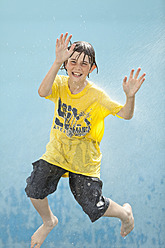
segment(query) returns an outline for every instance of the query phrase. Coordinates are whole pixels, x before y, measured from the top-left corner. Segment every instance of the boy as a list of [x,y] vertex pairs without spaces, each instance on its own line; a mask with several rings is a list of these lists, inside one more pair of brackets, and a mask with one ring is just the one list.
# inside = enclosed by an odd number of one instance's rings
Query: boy
[[[97,87],[86,79],[92,71],[96,68],[98,69],[95,59],[95,53],[93,47],[88,42],[76,42],[68,47],[72,34],[67,39],[68,33],[64,35],[62,33],[60,37],[56,42],[56,59],[40,86],[38,91],[39,95],[55,102],[55,112],[50,136],[50,140],[46,148],[45,154],[37,161],[33,165],[33,171],[31,175],[27,180],[27,186],[25,190],[32,203],[42,218],[43,223],[33,235],[31,241],[31,248],[35,247],[39,248],[42,244],[50,231],[57,225],[58,221],[57,217],[53,215],[48,204],[47,196],[56,190],[58,182],[62,176],[69,176],[69,182],[72,193],[85,212],[93,222],[100,218],[101,216],[116,217],[120,219],[122,223],[121,228],[121,235],[124,237],[131,232],[134,227],[134,220],[131,207],[128,203],[121,206],[102,195],[102,182],[100,179],[100,173],[101,153],[99,147],[104,131],[104,119],[108,114],[117,115],[125,119],[131,119],[133,115],[135,98],[135,94],[139,89],[144,80],[145,73],[139,78],[140,67],[133,77],[134,70],[131,71],[129,79],[126,76],[123,81],[123,88],[126,95],[126,103],[124,106],[112,101],[105,92]],[[67,72],[68,76],[57,76],[58,71],[62,65]]]

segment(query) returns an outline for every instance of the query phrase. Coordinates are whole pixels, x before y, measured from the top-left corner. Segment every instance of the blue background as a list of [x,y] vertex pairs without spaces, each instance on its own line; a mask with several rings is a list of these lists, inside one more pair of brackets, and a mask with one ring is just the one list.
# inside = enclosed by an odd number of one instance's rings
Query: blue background
[[135,219],[135,230],[124,240],[120,235],[120,223],[117,219],[103,218],[92,224],[73,198],[68,186],[68,179],[61,179],[57,192],[49,197],[49,202],[53,212],[59,219],[59,224],[47,238],[42,247],[79,248],[153,248],[165,248],[165,175],[164,142],[164,86],[165,78],[164,74],[165,64],[165,2],[161,0],[118,1],[112,0],[79,1],[75,0],[69,1],[37,0],[33,1],[1,0],[0,5],[0,95],[1,122],[0,137],[1,148],[0,155],[1,162],[0,171],[1,175],[0,184],[0,248],[23,248],[30,247],[31,236],[41,223],[41,219],[24,193],[25,181],[32,169],[31,163],[36,160],[44,153],[49,137],[50,128],[52,123],[54,107],[53,103],[39,97],[37,92],[39,85],[55,59],[55,43],[61,32],[68,32],[73,34],[72,41],[85,40],[93,44],[96,51],[96,57],[99,68],[99,75],[94,71],[89,79],[107,91],[111,98],[123,104],[125,103],[125,96],[122,89],[122,81],[125,75],[129,75],[131,69],[141,66],[143,72],[146,72],[146,80],[136,97],[135,115],[131,121],[126,121],[110,116],[105,119],[105,133],[101,145],[103,155],[101,171],[101,178],[104,182],[103,191],[104,195],[121,204],[128,202],[132,205]]

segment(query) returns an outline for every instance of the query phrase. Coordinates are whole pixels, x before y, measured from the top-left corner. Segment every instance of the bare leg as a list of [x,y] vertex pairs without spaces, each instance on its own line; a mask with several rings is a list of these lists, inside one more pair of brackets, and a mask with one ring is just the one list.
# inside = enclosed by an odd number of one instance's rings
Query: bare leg
[[42,244],[51,230],[57,225],[58,221],[57,217],[53,215],[53,214],[51,211],[50,207],[49,207],[47,198],[42,199],[44,200],[30,198],[33,205],[37,211],[40,215],[43,221],[43,223],[37,230],[33,235],[31,239],[31,248],[33,248],[35,245],[35,248],[40,248]]
[[110,199],[110,204],[107,210],[104,215],[104,216],[109,217],[115,217],[120,219],[122,223],[121,228],[121,236],[124,237],[130,233],[133,230],[134,226],[134,220],[131,206],[127,203],[122,206],[118,205],[118,204],[111,200]]

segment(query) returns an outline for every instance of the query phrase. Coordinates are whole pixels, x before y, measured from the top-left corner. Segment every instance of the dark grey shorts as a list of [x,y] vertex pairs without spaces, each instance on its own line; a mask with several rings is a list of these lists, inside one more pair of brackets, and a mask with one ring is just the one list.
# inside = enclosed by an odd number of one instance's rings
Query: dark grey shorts
[[[98,219],[103,216],[107,209],[109,205],[109,199],[103,196],[102,195],[102,181],[99,179],[94,177],[90,177],[82,175],[69,172],[69,182],[70,188],[76,200],[80,205],[85,213],[88,215],[92,222],[96,221]],[[43,199],[52,193],[56,191],[58,183],[63,174],[65,174],[67,171],[57,166],[51,164],[41,159],[33,163],[33,170],[30,177],[28,177],[26,181],[27,183],[25,190],[28,197],[38,199]]]

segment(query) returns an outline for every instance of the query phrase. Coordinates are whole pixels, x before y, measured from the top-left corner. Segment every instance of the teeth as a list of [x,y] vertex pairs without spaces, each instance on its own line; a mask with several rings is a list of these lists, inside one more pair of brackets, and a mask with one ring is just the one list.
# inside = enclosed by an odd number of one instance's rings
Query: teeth
[[79,73],[73,73],[74,75],[78,76],[82,75]]

